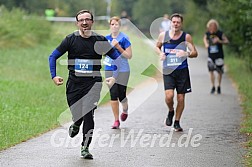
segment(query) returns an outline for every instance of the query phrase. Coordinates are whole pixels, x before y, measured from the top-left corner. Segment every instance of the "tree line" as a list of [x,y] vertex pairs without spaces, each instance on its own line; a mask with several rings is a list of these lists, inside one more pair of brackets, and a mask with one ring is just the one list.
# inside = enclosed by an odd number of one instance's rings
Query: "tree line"
[[239,57],[247,61],[250,69],[252,70],[252,59],[250,55],[252,51],[251,43],[252,44],[252,0],[183,0],[179,1],[167,0],[161,0],[157,1],[153,0],[94,0],[55,0],[45,1],[23,0],[0,0],[0,5],[4,5],[8,9],[19,8],[31,14],[44,15],[44,11],[49,8],[57,10],[57,16],[74,16],[76,12],[82,9],[90,9],[96,16],[107,15],[108,9],[108,2],[111,2],[109,7],[111,16],[115,15],[120,16],[122,11],[126,11],[128,17],[139,29],[148,30],[153,20],[157,18],[162,17],[164,13],[171,14],[175,12],[181,13],[185,16],[184,27],[185,31],[189,32],[199,37],[204,35],[206,28],[206,24],[209,19],[213,18],[219,21],[221,28],[229,38],[230,42],[228,49]]

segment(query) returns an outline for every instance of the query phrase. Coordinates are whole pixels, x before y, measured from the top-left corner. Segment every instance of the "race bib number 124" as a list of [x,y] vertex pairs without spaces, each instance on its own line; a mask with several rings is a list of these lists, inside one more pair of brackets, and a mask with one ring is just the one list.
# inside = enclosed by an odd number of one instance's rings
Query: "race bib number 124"
[[93,60],[83,59],[75,59],[75,72],[82,73],[92,73],[93,71]]

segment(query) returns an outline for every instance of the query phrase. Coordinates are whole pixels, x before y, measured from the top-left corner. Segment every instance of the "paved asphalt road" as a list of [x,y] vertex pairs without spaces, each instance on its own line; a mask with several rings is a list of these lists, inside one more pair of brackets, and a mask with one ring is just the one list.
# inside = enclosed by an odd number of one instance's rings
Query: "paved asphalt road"
[[127,167],[152,167],[154,166],[167,167],[237,167],[242,166],[242,157],[246,151],[242,146],[244,138],[239,132],[242,115],[237,92],[230,79],[224,74],[223,80],[222,95],[210,95],[210,83],[206,63],[207,57],[204,49],[198,47],[199,55],[198,59],[189,59],[192,88],[192,93],[186,95],[186,107],[182,116],[181,125],[184,129],[184,132],[174,132],[171,127],[164,126],[164,122],[167,112],[167,108],[164,101],[164,95],[162,79],[151,80],[137,87],[129,96],[129,104],[131,108],[129,119],[121,124],[121,129],[115,130],[109,128],[113,122],[113,117],[109,106],[103,106],[98,109],[95,114],[96,129],[92,146],[91,152],[94,156],[94,160],[85,160],[80,158],[80,147],[81,133],[73,139],[69,138],[67,132],[67,126],[61,127],[8,149],[0,152],[0,166],[23,167],[21,166],[37,167],[41,166],[50,167],[73,167],[77,166],[98,167]]

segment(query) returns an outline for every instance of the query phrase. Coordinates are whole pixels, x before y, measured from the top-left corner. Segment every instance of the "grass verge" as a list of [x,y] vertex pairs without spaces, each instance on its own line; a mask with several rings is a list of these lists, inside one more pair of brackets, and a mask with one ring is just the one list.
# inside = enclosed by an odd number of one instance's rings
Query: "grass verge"
[[247,135],[248,136],[248,140],[246,144],[246,146],[248,150],[248,152],[245,159],[245,165],[248,166],[252,166],[252,102],[252,75],[252,71],[249,71],[247,66],[244,64],[247,64],[244,60],[239,57],[231,56],[227,57],[225,61],[228,66],[228,73],[232,78],[235,82],[237,86],[242,99],[242,105],[244,116],[243,122],[240,124],[242,125],[241,132]]

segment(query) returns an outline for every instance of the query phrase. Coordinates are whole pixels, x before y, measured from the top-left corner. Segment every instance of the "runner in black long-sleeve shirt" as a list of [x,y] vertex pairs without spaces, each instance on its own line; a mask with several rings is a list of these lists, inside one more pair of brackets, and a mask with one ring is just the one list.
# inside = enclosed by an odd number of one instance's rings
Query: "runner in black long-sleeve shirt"
[[[120,56],[110,44],[105,37],[97,34],[90,30],[93,24],[93,16],[91,12],[87,10],[81,10],[76,15],[76,20],[79,30],[67,36],[61,43],[52,53],[49,57],[49,63],[51,76],[55,84],[58,86],[63,84],[63,78],[56,75],[56,60],[68,51],[68,64],[69,76],[66,85],[66,91],[67,101],[71,111],[74,123],[70,126],[69,131],[70,138],[78,134],[80,126],[83,121],[83,140],[81,150],[81,156],[87,159],[93,159],[93,156],[89,152],[88,148],[91,142],[94,126],[94,121],[93,116],[99,100],[102,86],[102,78],[100,73],[101,65],[101,59],[103,55],[107,55],[114,59],[119,60]],[[116,70],[111,77],[106,79],[108,84],[113,85],[118,74]]]

